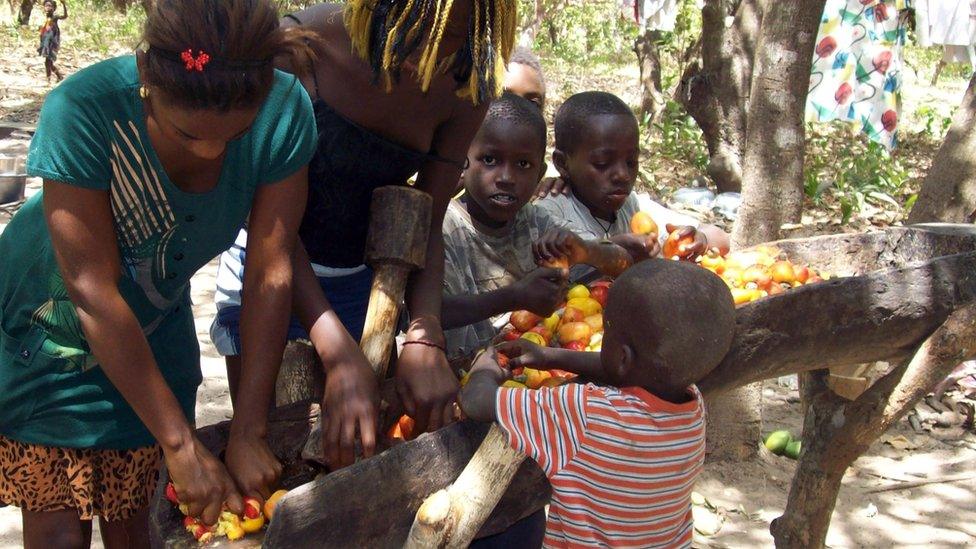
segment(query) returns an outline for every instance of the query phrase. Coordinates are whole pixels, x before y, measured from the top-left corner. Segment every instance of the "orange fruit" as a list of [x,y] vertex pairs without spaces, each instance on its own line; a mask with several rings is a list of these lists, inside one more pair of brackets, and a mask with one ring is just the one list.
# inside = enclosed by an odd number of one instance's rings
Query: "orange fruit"
[[562,325],[559,329],[558,335],[560,341],[564,347],[567,343],[576,341],[583,342],[585,349],[585,344],[589,339],[592,334],[593,330],[590,325],[585,322],[571,322]]
[[264,516],[268,521],[272,520],[275,508],[280,499],[289,491],[282,489],[276,491],[264,502],[263,509]]
[[793,265],[788,261],[781,260],[774,263],[769,270],[771,276],[774,282],[779,283],[785,283],[792,284],[792,282],[796,280],[796,274]]
[[633,216],[630,223],[630,229],[632,233],[643,235],[658,234],[658,227],[656,223],[650,215],[643,211],[638,211]]

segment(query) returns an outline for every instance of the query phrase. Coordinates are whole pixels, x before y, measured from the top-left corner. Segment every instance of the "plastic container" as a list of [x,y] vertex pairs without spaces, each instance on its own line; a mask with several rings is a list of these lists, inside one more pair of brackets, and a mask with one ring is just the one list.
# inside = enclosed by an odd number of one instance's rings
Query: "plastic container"
[[676,190],[672,196],[672,201],[683,205],[696,206],[711,207],[712,203],[716,197],[712,191],[706,188],[694,187],[685,187]]
[[24,199],[25,190],[27,177],[24,169],[25,157],[17,155],[0,154],[0,204],[16,202]]
[[736,220],[738,210],[742,200],[740,193],[734,192],[725,192],[718,195],[712,204],[712,208],[720,214],[731,220]]

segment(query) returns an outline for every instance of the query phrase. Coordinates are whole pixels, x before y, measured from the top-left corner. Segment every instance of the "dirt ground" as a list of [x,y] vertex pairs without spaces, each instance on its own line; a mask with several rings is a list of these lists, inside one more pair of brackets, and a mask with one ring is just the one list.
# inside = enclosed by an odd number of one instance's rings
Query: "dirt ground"
[[[914,546],[953,547],[976,546],[976,434],[957,425],[919,433],[903,420],[856,462],[845,477],[828,538],[830,547],[869,547]],[[712,535],[696,535],[696,547],[763,547],[773,545],[767,525],[784,510],[795,461],[763,452],[757,463],[709,464],[696,489],[704,498],[696,510],[699,528],[716,532]],[[32,53],[33,34],[10,41],[5,33],[0,52],[5,61],[0,76],[0,122],[35,123],[40,104],[50,87],[44,80],[41,59]],[[214,314],[213,297],[215,266],[213,262],[195,276],[192,284],[197,331],[201,346],[204,381],[198,394],[197,423],[202,426],[229,419],[231,411],[223,364],[209,340],[208,329]],[[637,103],[636,89],[628,83],[636,81],[636,68],[588,70],[562,63],[549,72],[551,106],[575,91],[598,88],[618,90],[631,105]],[[764,432],[787,428],[798,436],[802,419],[796,390],[785,380],[766,382],[764,392]],[[929,105],[946,116],[961,98],[966,82],[944,80],[937,88],[926,85],[909,71],[906,75],[904,110],[909,119],[920,106]],[[20,516],[16,508],[0,508],[0,548],[21,546]],[[868,220],[843,227],[828,215],[813,212],[805,218],[806,232],[832,232],[862,228],[872,224]],[[102,57],[66,47],[62,50],[61,65],[67,74]],[[688,183],[686,178],[673,176],[681,171],[661,175],[671,189]],[[898,489],[898,485],[923,480],[934,482],[912,488]],[[64,27],[65,44],[72,44],[71,24]],[[952,483],[938,480],[970,474],[969,479]],[[108,55],[124,52],[126,48],[112,45]],[[0,209],[0,232],[6,220]],[[94,546],[101,547],[96,528]]]

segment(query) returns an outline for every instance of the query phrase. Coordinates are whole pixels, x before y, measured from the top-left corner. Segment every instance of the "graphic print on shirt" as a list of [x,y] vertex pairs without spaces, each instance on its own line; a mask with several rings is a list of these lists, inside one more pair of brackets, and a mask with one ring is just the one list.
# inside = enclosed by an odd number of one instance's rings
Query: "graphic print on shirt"
[[[111,206],[123,270],[142,290],[149,301],[162,312],[168,310],[183,293],[183,286],[164,294],[158,284],[167,277],[167,249],[178,226],[167,195],[156,171],[153,167],[135,125],[130,120],[125,127],[116,122],[112,124],[117,134],[112,141],[110,162],[113,174],[110,189]],[[87,370],[98,366],[84,337],[76,310],[67,293],[62,276],[54,270],[49,281],[49,299],[32,314],[31,324],[42,328],[49,334],[42,347],[42,352],[66,360],[66,370]],[[142,329],[148,336],[159,324],[165,316],[161,315]]]

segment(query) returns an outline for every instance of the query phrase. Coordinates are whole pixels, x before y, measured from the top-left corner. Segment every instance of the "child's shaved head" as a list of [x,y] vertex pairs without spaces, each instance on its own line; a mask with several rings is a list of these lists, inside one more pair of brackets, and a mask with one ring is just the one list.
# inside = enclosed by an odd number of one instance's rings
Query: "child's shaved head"
[[605,313],[606,329],[604,351],[610,354],[604,361],[604,368],[617,368],[613,363],[627,353],[621,350],[628,346],[632,355],[632,365],[623,375],[621,382],[645,387],[653,393],[672,393],[684,391],[689,385],[697,383],[719,364],[730,347],[734,330],[734,305],[729,289],[719,277],[695,264],[666,260],[652,259],[636,264],[617,279],[611,288]]
[[569,155],[573,153],[582,135],[589,130],[588,119],[592,117],[606,115],[627,117],[635,127],[637,122],[632,110],[618,97],[612,93],[600,91],[588,91],[575,94],[567,99],[557,111],[554,121],[555,146]]

